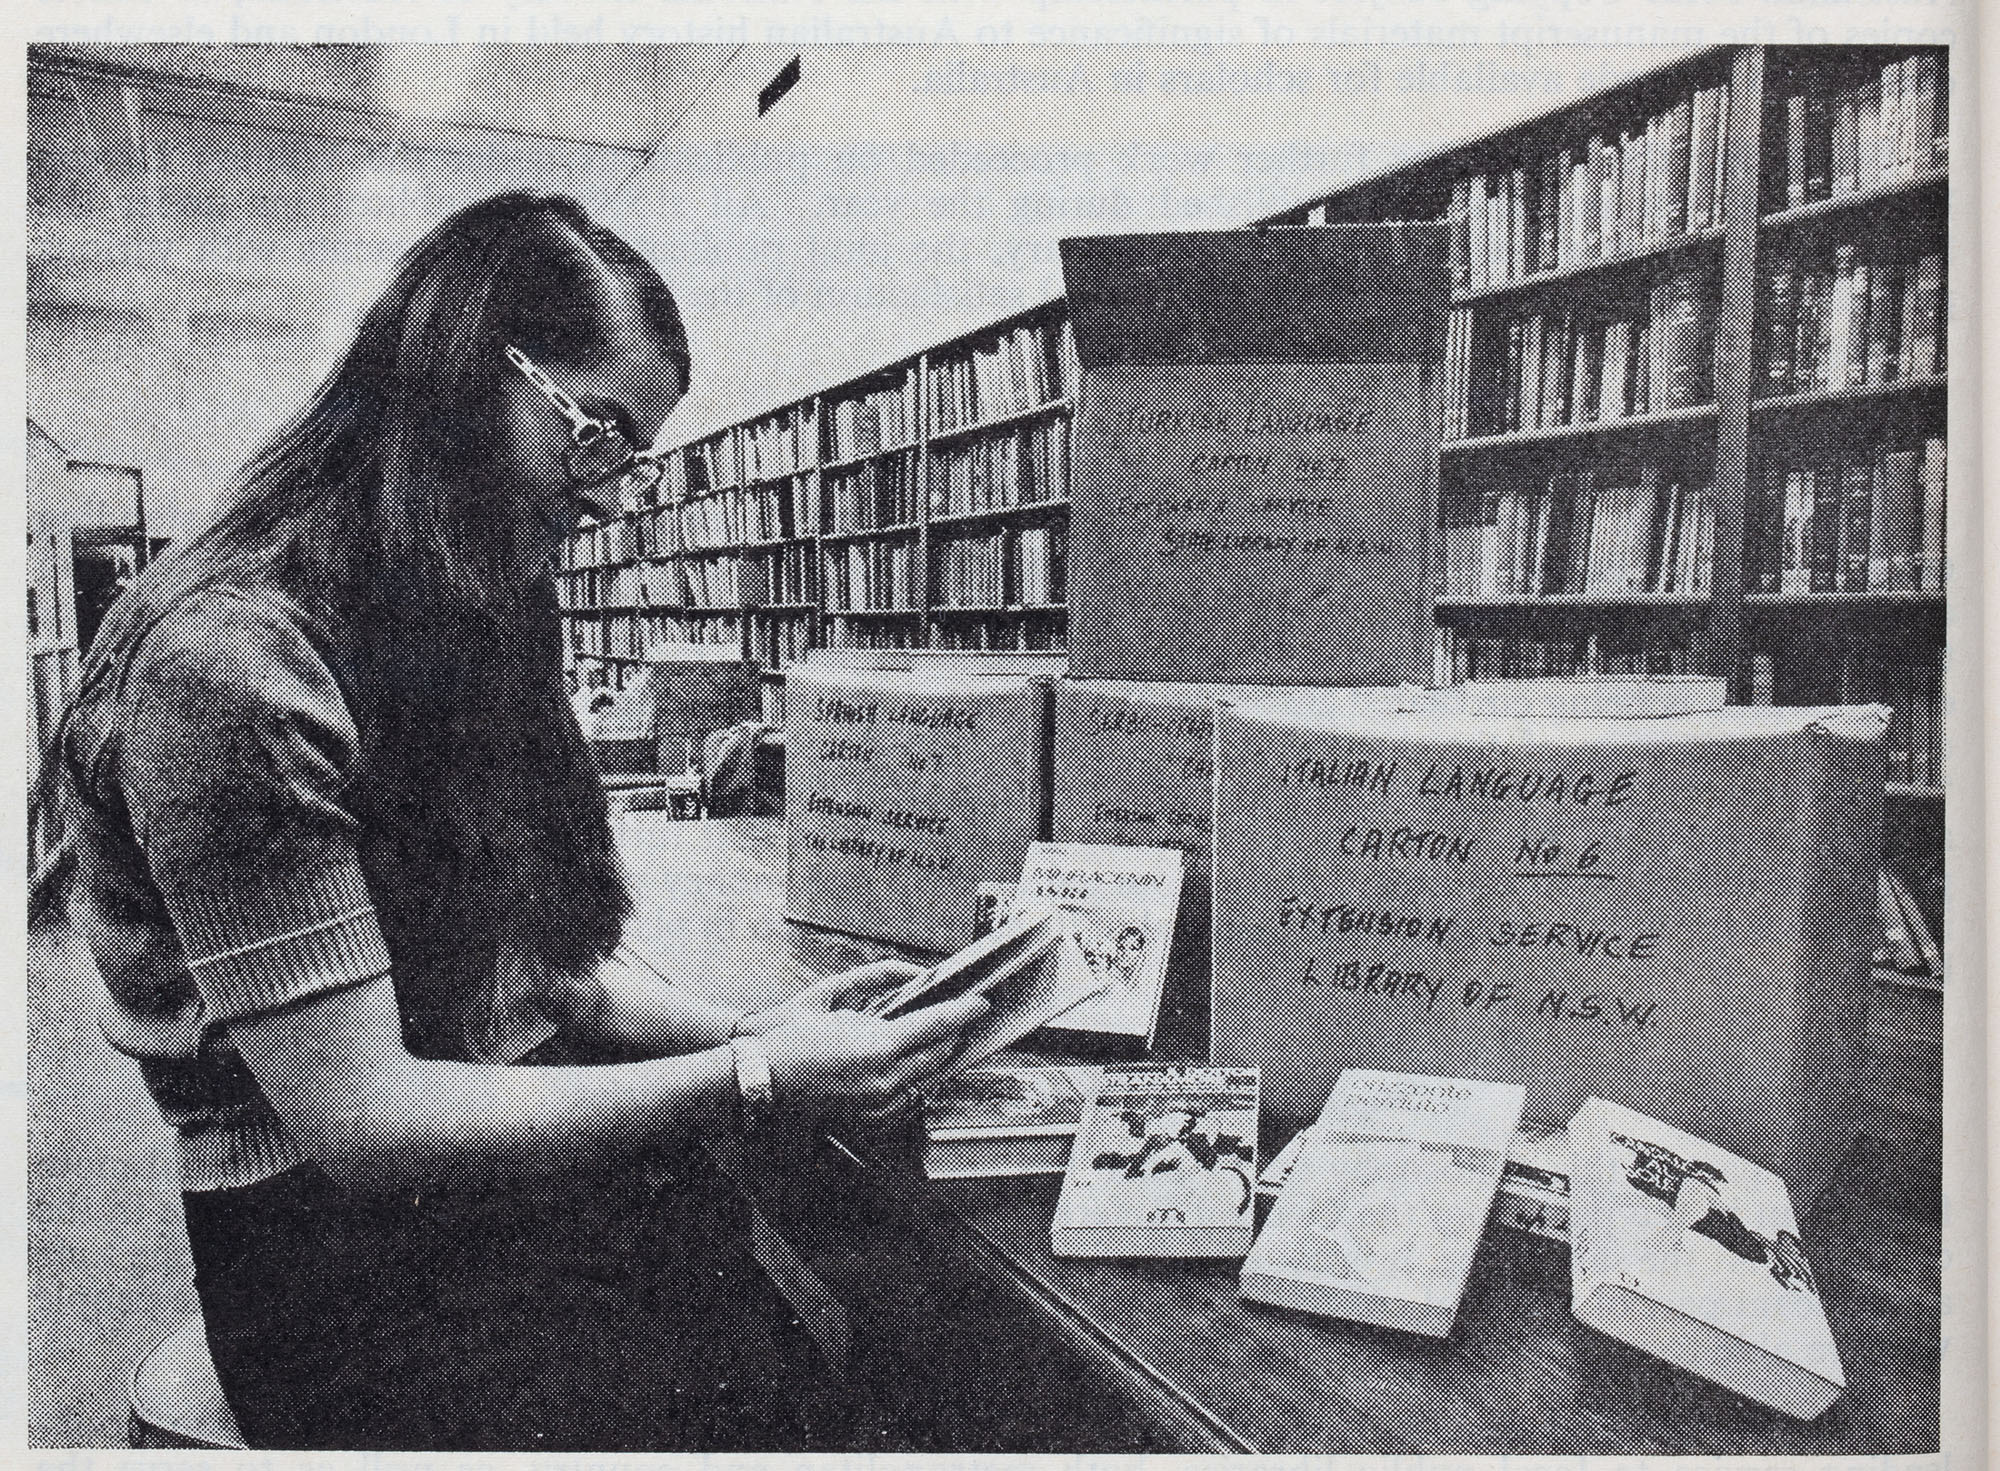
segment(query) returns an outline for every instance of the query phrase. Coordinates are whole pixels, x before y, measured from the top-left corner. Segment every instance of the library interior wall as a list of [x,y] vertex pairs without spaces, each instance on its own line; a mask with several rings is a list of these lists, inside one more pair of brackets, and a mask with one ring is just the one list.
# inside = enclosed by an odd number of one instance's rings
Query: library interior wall
[[1237,227],[1391,166],[1557,106],[1682,55],[1691,47],[813,47],[803,50],[800,82],[762,119],[746,101],[796,48],[747,48],[606,211],[607,219],[658,263],[684,306],[699,369],[668,437],[681,443],[1063,294],[1057,241],[1078,234]]

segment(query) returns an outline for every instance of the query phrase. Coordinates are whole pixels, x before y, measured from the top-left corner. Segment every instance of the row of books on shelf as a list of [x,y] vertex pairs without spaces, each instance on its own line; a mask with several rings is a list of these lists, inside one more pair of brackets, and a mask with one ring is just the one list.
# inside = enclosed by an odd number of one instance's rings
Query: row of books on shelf
[[[716,491],[692,500],[669,505],[634,519],[636,524],[652,531],[652,555],[669,555],[678,551],[724,548],[755,540],[769,540],[796,534],[810,535],[810,520],[804,533],[791,531],[795,498],[789,486],[767,486],[751,491],[738,488]],[[802,485],[799,497],[811,508],[810,486]]]
[[1050,403],[1071,393],[1080,376],[1072,325],[1066,316],[1059,320],[1018,326],[956,358],[937,359],[929,364],[931,433],[944,433]]
[[1065,499],[1069,496],[1070,423],[1059,416],[994,437],[933,448],[930,454],[930,507],[933,515],[957,515]]
[[1713,559],[1714,507],[1706,488],[1665,482],[1657,468],[1644,467],[1630,482],[1599,486],[1595,471],[1559,472],[1540,485],[1491,491],[1480,497],[1477,519],[1445,527],[1445,595],[1449,597],[1538,596],[1568,594],[1611,597],[1651,594],[1703,595],[1709,590]]
[[1061,651],[1065,646],[1064,619],[1062,609],[1040,609],[1029,616],[1002,616],[990,619],[959,618],[937,624],[932,630],[930,648],[951,651],[1016,653]]
[[919,593],[916,544],[909,541],[868,541],[827,548],[824,563],[827,605],[828,610],[915,610]]
[[811,617],[804,615],[760,615],[751,618],[748,639],[749,656],[756,662],[775,669],[801,661],[813,645]]
[[1942,786],[1943,693],[1945,649],[1934,645],[1902,648],[1866,646],[1850,649],[1842,662],[1840,689],[1828,692],[1843,704],[1880,703],[1891,711],[1885,742],[1888,753],[1888,781],[1926,787]]
[[1696,674],[1694,657],[1684,634],[1651,633],[1645,641],[1634,645],[1609,645],[1601,635],[1535,639],[1516,636],[1455,633],[1450,641],[1450,680],[1461,685],[1469,681],[1568,678],[1581,675],[1633,678],[1687,677]]
[[1449,258],[1455,288],[1474,292],[1554,271],[1635,254],[1719,225],[1729,91],[1724,83],[1686,92],[1667,107],[1615,136],[1605,132],[1513,169],[1457,179],[1449,203]]
[[733,487],[740,483],[738,466],[734,451],[732,433],[725,432],[686,447],[680,457],[685,465],[684,483],[677,487],[682,498],[704,495],[712,491]]
[[826,530],[834,534],[915,523],[918,518],[918,490],[913,456],[899,455],[823,472],[822,496],[826,511]]
[[863,622],[855,620],[835,619],[826,624],[823,639],[825,647],[837,649],[876,650],[911,650],[924,647],[923,630],[912,623],[900,624],[892,622]]
[[992,535],[944,540],[935,547],[937,604],[952,607],[1042,606],[1063,601],[1067,547],[1066,529],[1059,527],[1034,527],[1001,531]]
[[1783,96],[1784,151],[1775,161],[1779,172],[1767,193],[1767,203],[1789,208],[1878,188],[1945,167],[1948,162],[1948,82],[1944,56],[1936,52],[1922,52],[1891,62],[1847,87],[1812,86]]
[[816,602],[815,552],[811,546],[802,543],[750,554],[750,560],[762,589],[762,602],[773,604],[796,605]]
[[[1342,1074],[1320,1114],[1260,1171],[1261,1080],[1258,1068],[1149,1063],[1088,1068],[997,1063],[944,1084],[926,1109],[926,1166],[934,1176],[1060,1174],[1050,1231],[1055,1256],[1241,1260],[1240,1292],[1245,1301],[1441,1338],[1452,1335],[1481,1242],[1495,1225],[1569,1244],[1573,1313],[1588,1327],[1767,1406],[1808,1421],[1822,1415],[1846,1388],[1844,1369],[1782,1178],[1707,1141],[1604,1099],[1588,1099],[1560,1131],[1524,1124],[1525,1090],[1517,1084],[1350,1069]],[[1255,1204],[1273,1199],[1260,1227]]]
[[905,372],[897,381],[827,404],[823,410],[825,459],[841,461],[878,453],[916,442],[919,406],[916,374]]
[[1452,313],[1447,334],[1447,436],[1455,439],[1610,420],[1694,406],[1710,399],[1714,308],[1707,281],[1698,273],[1678,273],[1653,286],[1646,300],[1621,309],[1534,311],[1483,322],[1465,308]]
[[671,608],[694,607],[739,608],[760,600],[758,569],[736,553],[724,553],[716,556],[647,561],[565,574],[560,587],[562,606],[569,609],[652,607]]
[[570,649],[574,654],[631,659],[640,658],[661,643],[696,643],[730,647],[742,644],[742,615],[730,614],[695,615],[663,611],[623,612],[598,619],[577,619],[569,621]]
[[739,432],[745,482],[753,482],[794,474],[816,466],[815,423],[808,409],[798,408],[743,426]]
[[1946,441],[1930,437],[1919,446],[1877,445],[1843,456],[1829,450],[1766,463],[1752,481],[1752,506],[1746,515],[1747,583],[1752,591],[1788,594],[1848,592],[1942,592],[1945,569]]
[[1764,396],[1775,396],[1878,385],[1946,372],[1946,278],[1944,255],[1885,240],[1872,249],[1846,241],[1816,255],[1787,252],[1775,256],[1763,271]]

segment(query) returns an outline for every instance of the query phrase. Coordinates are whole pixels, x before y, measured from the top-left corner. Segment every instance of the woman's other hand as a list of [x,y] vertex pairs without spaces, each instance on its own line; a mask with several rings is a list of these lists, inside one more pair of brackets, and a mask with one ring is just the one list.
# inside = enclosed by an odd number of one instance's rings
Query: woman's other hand
[[984,997],[971,994],[888,1021],[842,1009],[799,1015],[766,1033],[763,1040],[770,1060],[775,1098],[780,1108],[813,1114],[840,1113],[875,1119],[892,1113],[951,1062],[961,1048],[964,1030],[986,1016],[991,1007]]

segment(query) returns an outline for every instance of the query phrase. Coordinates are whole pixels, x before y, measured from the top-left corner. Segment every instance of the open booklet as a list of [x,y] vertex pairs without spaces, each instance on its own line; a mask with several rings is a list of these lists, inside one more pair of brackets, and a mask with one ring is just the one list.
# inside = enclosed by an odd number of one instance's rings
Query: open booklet
[[1012,917],[1005,924],[907,982],[871,999],[861,1010],[889,1020],[966,994],[982,994],[992,1007],[987,1016],[966,1031],[961,1048],[941,1077],[948,1077],[978,1065],[1105,989],[1105,979],[1043,961],[1068,932],[1057,910],[1038,907]]

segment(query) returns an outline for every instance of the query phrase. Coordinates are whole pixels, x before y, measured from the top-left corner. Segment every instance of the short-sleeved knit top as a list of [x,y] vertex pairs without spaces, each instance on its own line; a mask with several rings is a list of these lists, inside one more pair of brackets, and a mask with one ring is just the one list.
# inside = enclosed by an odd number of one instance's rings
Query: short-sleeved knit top
[[[268,583],[208,585],[157,612],[119,662],[88,682],[71,719],[63,753],[64,804],[78,847],[71,908],[105,983],[103,1027],[113,1046],[135,1058],[178,1141],[182,1188],[199,1191],[254,1184],[305,1159],[226,1035],[228,1023],[393,972],[364,858],[367,836],[351,804],[360,744],[351,704],[351,666],[336,622]],[[515,1062],[558,1031],[532,968],[514,957],[489,955],[444,1027],[464,1061]]]

